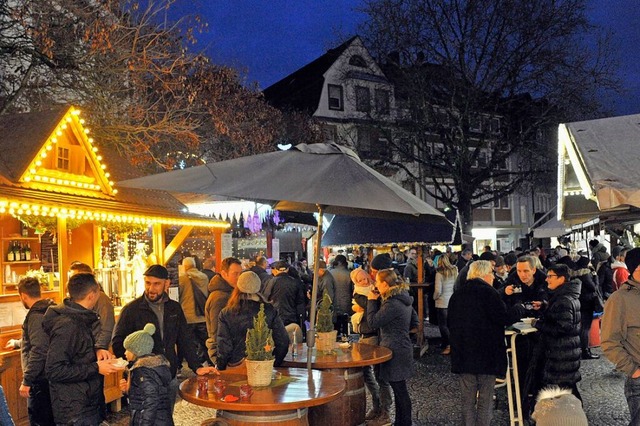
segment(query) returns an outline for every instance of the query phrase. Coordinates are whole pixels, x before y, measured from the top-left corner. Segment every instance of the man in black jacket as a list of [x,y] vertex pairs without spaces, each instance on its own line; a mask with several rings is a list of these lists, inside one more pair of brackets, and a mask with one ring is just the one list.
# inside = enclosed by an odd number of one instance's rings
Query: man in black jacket
[[157,332],[153,335],[154,341],[153,354],[163,354],[169,361],[171,372],[173,378],[170,389],[170,397],[173,405],[177,396],[178,384],[176,378],[176,374],[179,367],[177,351],[179,349],[186,359],[190,368],[200,376],[216,369],[208,366],[208,361],[199,358],[196,352],[193,335],[187,325],[186,319],[179,303],[169,298],[166,292],[170,284],[168,270],[163,265],[152,265],[144,272],[145,290],[143,295],[129,303],[123,308],[115,328],[112,340],[112,347],[116,357],[123,357],[125,352],[123,344],[126,337],[135,331],[142,330],[147,323],[151,323],[155,325]]
[[272,264],[272,272],[274,276],[267,284],[264,293],[264,297],[271,302],[278,311],[281,318],[290,336],[292,332],[296,332],[296,341],[300,342],[302,339],[302,333],[299,329],[300,321],[305,313],[306,298],[303,284],[288,274],[289,266],[285,261],[278,261]]
[[123,369],[114,365],[112,360],[98,360],[96,356],[95,343],[92,328],[98,320],[97,314],[92,311],[100,296],[99,286],[92,274],[82,273],[70,277],[67,287],[70,298],[64,299],[63,304],[50,307],[44,315],[42,325],[49,338],[50,343],[45,366],[45,373],[49,382],[53,414],[56,424],[71,425],[75,424],[90,425],[97,425],[103,420],[100,408],[101,397],[103,390],[101,375],[106,375]]
[[51,299],[42,299],[40,284],[37,278],[28,277],[21,280],[18,286],[18,291],[22,304],[28,311],[22,326],[22,339],[16,342],[21,349],[21,360],[23,375],[23,379],[19,389],[20,395],[27,399],[28,413],[31,424],[39,425],[54,424],[48,381],[45,376],[45,366],[47,354],[49,347],[49,339],[42,326],[43,317],[48,307],[56,304]]

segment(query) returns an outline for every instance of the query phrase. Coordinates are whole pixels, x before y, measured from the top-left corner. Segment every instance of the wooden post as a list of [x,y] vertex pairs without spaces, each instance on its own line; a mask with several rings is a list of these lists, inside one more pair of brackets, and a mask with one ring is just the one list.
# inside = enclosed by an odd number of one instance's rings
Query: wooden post
[[165,262],[164,257],[164,251],[165,241],[163,229],[162,225],[158,223],[154,223],[152,232],[153,238],[153,254],[155,254],[157,264],[164,265]]
[[59,215],[57,219],[57,231],[58,263],[57,267],[59,274],[60,293],[61,301],[66,295],[66,291],[67,275],[71,261],[68,258],[68,245],[67,222],[66,216]]
[[214,227],[213,231],[215,250],[215,260],[216,270],[218,273],[221,269],[222,257],[222,235],[226,230],[222,228]]

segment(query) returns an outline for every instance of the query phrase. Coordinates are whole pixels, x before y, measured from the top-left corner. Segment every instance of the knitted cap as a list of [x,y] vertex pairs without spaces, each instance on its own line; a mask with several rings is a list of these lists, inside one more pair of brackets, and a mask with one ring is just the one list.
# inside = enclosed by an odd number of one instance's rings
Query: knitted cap
[[372,260],[370,266],[374,269],[378,271],[388,269],[392,267],[392,261],[390,255],[387,253],[383,253],[375,256]]
[[583,410],[581,401],[571,393],[571,390],[554,387],[552,388],[546,388],[541,391],[532,416],[535,421],[537,426],[587,426],[588,422],[585,414]]
[[625,259],[625,263],[630,274],[633,275],[634,271],[637,269],[640,264],[640,248],[633,248],[626,253]]
[[244,271],[239,277],[237,282],[237,286],[238,290],[244,293],[249,294],[254,294],[260,292],[261,283],[260,279],[257,274],[252,271]]
[[155,325],[151,323],[147,323],[142,330],[137,331],[130,334],[126,337],[123,344],[125,349],[128,350],[137,356],[141,356],[149,354],[152,352],[154,345],[154,340],[152,336],[155,333],[156,329]]

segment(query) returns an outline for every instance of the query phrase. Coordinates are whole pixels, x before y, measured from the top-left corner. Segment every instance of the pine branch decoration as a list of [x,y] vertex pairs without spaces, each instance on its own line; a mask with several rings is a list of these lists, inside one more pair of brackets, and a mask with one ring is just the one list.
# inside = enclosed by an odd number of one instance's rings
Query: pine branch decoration
[[316,329],[317,332],[330,332],[334,330],[333,320],[332,305],[332,301],[327,291],[324,290],[322,300],[319,306],[317,314]]
[[266,317],[264,309],[264,303],[261,303],[259,313],[253,318],[253,328],[248,330],[246,334],[246,351],[247,359],[259,361],[274,359],[273,353],[274,347],[274,342],[272,336],[272,330],[267,326]]

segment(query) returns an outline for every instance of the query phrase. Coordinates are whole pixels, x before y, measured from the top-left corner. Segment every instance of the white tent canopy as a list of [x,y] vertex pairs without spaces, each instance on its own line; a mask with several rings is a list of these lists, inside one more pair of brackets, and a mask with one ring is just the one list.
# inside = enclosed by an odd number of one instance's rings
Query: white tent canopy
[[558,220],[554,217],[540,226],[533,230],[533,237],[538,239],[543,238],[548,238],[557,237],[571,232],[571,228],[567,228],[562,222]]
[[582,214],[585,218],[598,213],[617,209],[640,208],[640,170],[637,166],[638,154],[640,150],[640,114],[631,115],[578,122],[560,124],[558,134],[558,153],[559,157],[558,186],[559,216],[567,221]]

